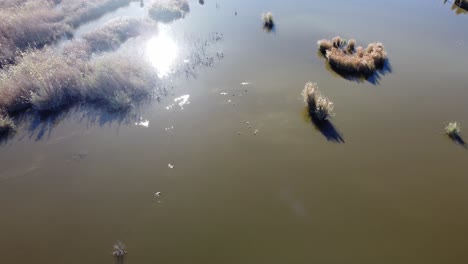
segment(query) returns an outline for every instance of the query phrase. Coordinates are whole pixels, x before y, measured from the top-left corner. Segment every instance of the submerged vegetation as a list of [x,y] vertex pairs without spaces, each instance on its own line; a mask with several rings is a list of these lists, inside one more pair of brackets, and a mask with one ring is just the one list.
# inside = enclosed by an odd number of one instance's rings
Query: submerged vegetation
[[149,7],[149,16],[153,19],[160,22],[167,23],[177,19],[183,18],[190,10],[188,2],[185,0],[167,0],[165,1],[161,0],[157,0]]
[[304,90],[302,91],[302,95],[306,104],[307,104],[309,115],[313,118],[318,121],[324,121],[329,119],[333,115],[334,104],[326,97],[322,96],[316,83],[308,82],[305,86]]
[[382,43],[379,42],[375,43],[370,43],[367,48],[360,47],[355,47],[356,43],[354,39],[347,41],[338,36],[330,40],[323,39],[318,41],[319,50],[326,58],[332,68],[338,72],[353,75],[360,75],[369,76],[373,74],[378,70],[383,68],[387,58],[387,54]]

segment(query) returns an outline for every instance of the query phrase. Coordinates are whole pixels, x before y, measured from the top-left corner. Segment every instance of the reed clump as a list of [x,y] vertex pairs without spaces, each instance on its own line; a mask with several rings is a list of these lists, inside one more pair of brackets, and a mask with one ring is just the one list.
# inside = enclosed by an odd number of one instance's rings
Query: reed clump
[[148,32],[152,29],[156,28],[156,24],[148,20],[132,18],[117,18],[106,23],[103,27],[83,35],[83,39],[86,40],[91,49],[92,52],[99,52],[117,49],[121,44],[129,39],[129,38],[136,37],[146,32]]
[[125,110],[144,98],[150,96],[157,83],[157,78],[151,66],[142,58],[115,53],[107,53],[91,58],[82,54],[87,52],[80,49],[88,47],[83,43],[79,43],[74,46],[70,46],[61,53],[48,47],[41,50],[33,49],[24,53],[16,65],[12,65],[0,73],[0,109],[5,109],[5,113],[14,113],[23,111],[31,108],[41,112],[58,111],[64,107],[79,103],[94,103],[113,111]]
[[307,105],[309,114],[310,116],[318,121],[323,121],[327,120],[334,115],[333,111],[334,105],[329,99],[323,96],[319,90],[318,85],[312,82],[307,82],[302,92],[302,94],[304,101]]
[[150,17],[155,20],[160,22],[167,23],[171,22],[171,21],[185,17],[190,11],[189,3],[185,0],[166,0],[168,1],[160,0],[156,0],[150,7],[148,12]]
[[268,12],[264,12],[261,17],[263,22],[263,27],[270,30],[274,28],[275,22],[274,24],[273,14],[271,12],[267,11]]
[[73,27],[76,27],[84,23],[98,18],[106,13],[117,9],[123,6],[127,5],[134,0],[60,0],[60,9],[67,15],[65,21],[65,22]]
[[382,43],[378,42],[369,44],[365,49],[360,46],[356,47],[356,41],[353,39],[347,41],[338,36],[330,40],[323,39],[318,41],[318,46],[320,51],[326,58],[332,68],[339,72],[347,74],[369,76],[373,74],[378,70],[383,68],[387,58],[387,54]]
[[449,137],[453,138],[459,136],[460,131],[461,133],[461,128],[459,124],[456,122],[449,122],[445,128],[445,132]]

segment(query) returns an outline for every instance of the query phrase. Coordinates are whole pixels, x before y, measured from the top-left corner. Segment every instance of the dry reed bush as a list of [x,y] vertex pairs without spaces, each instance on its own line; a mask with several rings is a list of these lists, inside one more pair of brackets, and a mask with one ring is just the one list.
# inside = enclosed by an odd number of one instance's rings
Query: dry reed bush
[[110,110],[116,111],[127,109],[137,102],[152,95],[152,92],[156,86],[157,80],[157,76],[150,64],[146,62],[143,58],[140,59],[132,57],[131,58],[120,54],[106,54],[96,58],[91,63],[91,69],[86,78],[86,94],[85,101],[97,103],[104,105]]
[[42,111],[55,110],[68,103],[69,101],[80,97],[82,82],[82,73],[77,66],[78,62],[70,59],[49,48],[45,48],[42,50],[33,49],[22,54],[16,65],[13,65],[0,74],[0,95],[2,99],[0,102],[0,106],[11,112],[18,111],[31,106],[35,109]]
[[303,89],[302,94],[304,101],[308,107],[308,111],[310,116],[318,121],[324,121],[329,119],[333,115],[334,104],[326,97],[322,96],[316,83],[308,82],[305,86],[304,91]]
[[102,27],[98,29],[88,33],[83,36],[83,39],[86,40],[91,49],[92,52],[102,51],[113,50],[117,48],[124,42],[130,38],[138,36],[144,33],[156,28],[156,24],[149,20],[145,20],[133,18],[118,18],[109,22]]
[[185,17],[186,14],[190,12],[189,3],[185,0],[157,0],[149,7],[149,16],[153,19],[160,22],[167,23],[171,22],[171,21]]
[[336,37],[331,40],[319,40],[318,43],[319,49],[325,56],[333,69],[346,74],[371,76],[376,70],[383,68],[387,58],[387,54],[382,43],[370,43],[366,49],[359,47],[355,48],[356,42],[353,38],[348,42],[338,37]]
[[62,22],[64,18],[64,13],[57,9],[54,9],[55,3],[50,0],[38,0],[20,1],[16,0],[11,2],[6,1],[1,3],[0,16],[0,65],[2,65],[14,62],[18,50],[22,51],[30,47],[40,47],[56,40],[66,33],[71,31],[70,27]]
[[64,13],[67,14],[66,23],[72,25],[70,26],[76,27],[81,24],[95,19],[99,17],[108,12],[112,11],[128,4],[133,0],[62,0],[60,6]]
[[269,12],[264,12],[262,15],[262,19],[264,28],[272,30],[274,26],[273,14],[272,13],[268,11]]

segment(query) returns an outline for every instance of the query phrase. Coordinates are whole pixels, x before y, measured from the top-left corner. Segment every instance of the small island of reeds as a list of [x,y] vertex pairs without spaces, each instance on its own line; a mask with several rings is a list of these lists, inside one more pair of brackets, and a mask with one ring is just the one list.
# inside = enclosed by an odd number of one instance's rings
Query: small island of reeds
[[361,46],[356,47],[356,40],[352,39],[347,41],[338,36],[333,38],[332,40],[323,39],[318,41],[319,50],[325,57],[332,68],[339,73],[351,75],[359,75],[367,77],[372,75],[378,70],[383,69],[385,62],[387,59],[387,54],[382,43],[379,42],[371,43],[365,49]]

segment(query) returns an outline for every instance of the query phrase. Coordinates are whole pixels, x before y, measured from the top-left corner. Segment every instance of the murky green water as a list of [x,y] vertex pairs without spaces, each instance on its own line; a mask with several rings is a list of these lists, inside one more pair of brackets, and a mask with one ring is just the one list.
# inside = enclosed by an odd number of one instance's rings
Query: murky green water
[[[468,15],[458,14],[441,0],[385,1],[356,0],[322,1],[206,1],[203,5],[191,0],[191,13],[183,20],[177,21],[164,29],[180,49],[191,44],[178,42],[180,36],[206,36],[213,32],[224,33],[224,38],[211,49],[225,55],[210,67],[199,67],[195,78],[164,77],[173,87],[161,101],[144,107],[138,113],[143,123],[72,111],[50,122],[26,122],[17,134],[0,146],[0,263],[113,263],[112,246],[117,239],[127,244],[126,263],[253,263],[460,264],[468,262],[468,150],[442,135],[445,122],[456,120],[468,129],[468,83],[468,36],[465,32]],[[372,81],[359,82],[347,80],[327,70],[323,59],[317,55],[316,40],[336,36],[357,39],[361,46],[373,41],[383,41],[389,55],[392,71]],[[300,92],[307,81],[314,81],[335,104],[334,134],[317,130],[306,117]],[[260,13],[271,9],[277,22],[276,32],[268,34],[261,29]],[[141,16],[133,5],[133,16]]]

